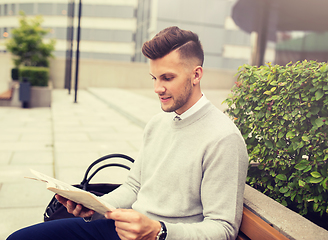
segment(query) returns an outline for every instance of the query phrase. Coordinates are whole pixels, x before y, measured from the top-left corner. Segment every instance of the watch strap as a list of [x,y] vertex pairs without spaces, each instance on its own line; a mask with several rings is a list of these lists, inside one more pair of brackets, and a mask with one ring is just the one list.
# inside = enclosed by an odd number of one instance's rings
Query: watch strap
[[167,235],[167,230],[165,224],[163,222],[159,221],[161,225],[161,227],[160,231],[157,236],[156,240],[165,240]]

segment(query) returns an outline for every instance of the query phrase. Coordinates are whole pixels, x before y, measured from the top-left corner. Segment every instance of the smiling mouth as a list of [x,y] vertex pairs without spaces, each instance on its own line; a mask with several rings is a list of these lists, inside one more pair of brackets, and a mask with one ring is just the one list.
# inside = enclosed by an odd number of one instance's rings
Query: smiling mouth
[[160,97],[160,101],[162,102],[166,102],[170,99],[172,98],[170,97]]

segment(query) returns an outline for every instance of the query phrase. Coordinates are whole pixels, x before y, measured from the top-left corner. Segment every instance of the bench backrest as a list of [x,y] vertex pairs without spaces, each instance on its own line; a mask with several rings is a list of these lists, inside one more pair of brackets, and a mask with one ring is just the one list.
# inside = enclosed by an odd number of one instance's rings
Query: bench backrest
[[250,240],[248,239],[255,240],[288,240],[288,238],[283,235],[277,230],[270,225],[258,216],[246,208],[244,206],[243,212],[243,216],[239,234],[237,238],[237,240]]

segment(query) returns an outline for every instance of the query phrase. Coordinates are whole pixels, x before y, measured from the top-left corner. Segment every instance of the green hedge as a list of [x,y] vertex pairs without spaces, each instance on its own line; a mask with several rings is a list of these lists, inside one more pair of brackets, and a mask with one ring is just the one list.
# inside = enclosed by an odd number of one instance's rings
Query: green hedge
[[232,117],[241,131],[246,142],[250,158],[250,166],[247,179],[248,184],[260,190],[282,204],[298,211],[303,215],[312,212],[327,216],[328,212],[328,173],[327,169],[328,149],[328,67],[327,63],[320,63],[313,61],[304,61],[284,66],[272,65],[257,67],[245,65],[239,69],[237,81],[230,95],[225,101],[229,106],[226,112]]
[[30,81],[31,86],[48,86],[49,72],[49,68],[43,67],[21,67],[20,69],[19,67],[19,72],[20,80],[22,80],[24,78],[28,78],[29,83]]

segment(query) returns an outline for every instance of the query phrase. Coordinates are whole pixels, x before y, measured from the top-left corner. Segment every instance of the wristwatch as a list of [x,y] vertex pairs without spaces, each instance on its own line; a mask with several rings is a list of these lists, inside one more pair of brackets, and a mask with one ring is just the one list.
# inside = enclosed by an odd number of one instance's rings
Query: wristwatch
[[161,225],[161,228],[157,236],[156,240],[165,240],[167,235],[167,230],[165,224],[163,222],[159,221]]

